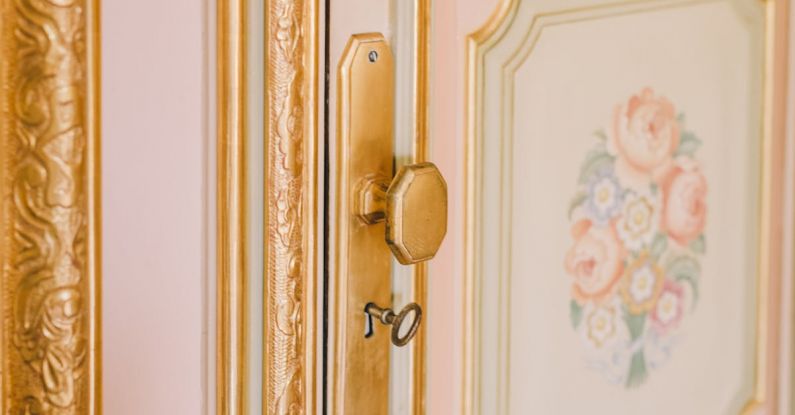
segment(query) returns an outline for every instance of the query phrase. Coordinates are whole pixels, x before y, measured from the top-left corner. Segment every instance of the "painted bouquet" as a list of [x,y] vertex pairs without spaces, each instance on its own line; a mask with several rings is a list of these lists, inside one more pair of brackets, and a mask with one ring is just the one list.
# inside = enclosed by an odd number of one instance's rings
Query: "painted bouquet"
[[572,279],[571,322],[586,344],[589,365],[603,374],[612,382],[631,387],[639,386],[645,381],[650,370],[656,368],[668,358],[684,313],[694,308],[697,301],[701,259],[706,249],[704,230],[707,211],[705,201],[707,182],[695,157],[701,142],[694,134],[684,129],[684,114],[677,115],[672,102],[647,88],[616,107],[609,130],[596,131],[597,142],[587,154],[581,168],[576,192],[569,211],[574,241],[565,258],[565,269]]

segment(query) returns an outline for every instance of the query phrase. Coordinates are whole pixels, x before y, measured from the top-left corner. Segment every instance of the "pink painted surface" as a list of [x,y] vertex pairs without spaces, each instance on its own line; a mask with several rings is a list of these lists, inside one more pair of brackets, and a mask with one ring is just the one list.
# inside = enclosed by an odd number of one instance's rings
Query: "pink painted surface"
[[103,290],[104,412],[113,415],[166,414],[201,414],[203,405],[202,378],[203,293],[203,168],[205,135],[203,126],[204,74],[204,2],[200,0],[139,0],[102,2],[102,75],[103,239],[104,268]]
[[464,168],[465,132],[464,128],[466,36],[480,27],[495,10],[499,0],[434,0],[432,15],[431,76],[431,159],[437,164],[447,181],[450,201],[448,232],[446,239],[435,259],[431,262],[429,274],[428,335],[427,349],[428,363],[428,388],[426,396],[427,414],[446,414],[461,413],[462,313],[464,246],[463,242]]

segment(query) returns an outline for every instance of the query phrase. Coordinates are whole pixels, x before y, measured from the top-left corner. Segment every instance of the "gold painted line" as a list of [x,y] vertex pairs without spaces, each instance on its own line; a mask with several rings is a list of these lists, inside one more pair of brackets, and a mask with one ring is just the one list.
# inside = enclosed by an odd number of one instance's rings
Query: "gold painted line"
[[247,373],[248,367],[248,324],[247,199],[247,189],[246,96],[247,92],[246,71],[246,42],[247,24],[245,0],[219,0],[217,4],[217,209],[217,295],[216,412],[220,415],[246,415],[248,411]]
[[478,64],[483,61],[483,54],[480,50],[481,44],[494,37],[505,25],[504,23],[513,19],[519,4],[519,0],[506,0],[501,2],[484,25],[466,38],[465,99],[463,111],[465,115],[465,169],[463,203],[464,209],[464,281],[463,316],[461,408],[461,414],[470,415],[480,412],[481,384],[477,381],[480,372],[478,359],[481,348],[479,334],[481,307],[479,284],[480,280],[476,276],[481,264],[475,256],[480,248],[480,213],[478,201],[481,200],[482,179],[479,154],[482,146],[482,112],[478,103],[482,103],[482,74],[478,69]]

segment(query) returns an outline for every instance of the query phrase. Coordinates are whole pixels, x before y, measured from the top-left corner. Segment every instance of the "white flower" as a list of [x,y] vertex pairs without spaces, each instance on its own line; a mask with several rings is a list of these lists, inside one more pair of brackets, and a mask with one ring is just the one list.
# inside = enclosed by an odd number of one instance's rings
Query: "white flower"
[[604,344],[606,340],[613,336],[616,330],[616,325],[615,310],[607,308],[597,308],[587,317],[588,333],[588,337],[595,347],[599,348]]
[[656,308],[656,318],[662,323],[667,325],[679,318],[680,312],[680,297],[674,293],[669,291],[663,291],[658,300]]
[[617,224],[617,230],[620,238],[624,244],[628,249],[636,252],[651,245],[655,234],[658,229],[659,219],[658,198],[650,194],[641,194],[631,191],[625,195],[621,215]]
[[648,263],[630,274],[629,293],[635,303],[643,303],[651,299],[655,293],[656,279],[656,275]]

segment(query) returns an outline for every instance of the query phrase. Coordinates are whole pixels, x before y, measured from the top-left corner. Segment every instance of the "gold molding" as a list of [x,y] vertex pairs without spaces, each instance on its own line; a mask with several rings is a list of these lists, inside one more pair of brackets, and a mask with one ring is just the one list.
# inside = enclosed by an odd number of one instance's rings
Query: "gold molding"
[[315,413],[317,316],[316,303],[317,278],[318,200],[317,112],[318,44],[318,0],[272,0],[266,2],[265,45],[266,50],[265,151],[265,210],[264,219],[265,245],[264,322],[263,413],[276,414],[301,413]]
[[[785,141],[789,34],[789,0],[761,0],[766,12],[764,79],[764,120],[762,142],[760,240],[759,247],[757,329],[753,396],[741,413],[777,413],[780,393],[779,365],[781,329],[781,289],[783,251],[783,236],[780,230],[783,224],[784,204]],[[481,193],[482,185],[478,175],[483,166],[477,151],[482,142],[482,106],[478,100],[482,95],[483,80],[480,68],[486,51],[502,38],[516,15],[520,0],[504,0],[482,27],[468,36],[466,41],[465,94],[465,125],[466,133],[464,206],[465,210],[465,263],[462,382],[462,412],[466,414],[478,413],[479,391],[477,386],[478,372],[477,358],[479,353],[477,340],[479,300],[477,294],[477,271],[480,265],[476,254],[480,250],[478,201]],[[631,3],[621,1],[603,5],[610,6]],[[581,11],[602,6],[577,8]],[[549,14],[563,14],[569,11],[563,10]]]
[[248,294],[247,181],[247,136],[246,115],[247,111],[246,52],[247,33],[246,0],[218,0],[217,5],[217,222],[217,261],[216,406],[216,413],[220,415],[248,415]]
[[[429,137],[429,93],[430,59],[431,0],[414,0],[414,78],[414,92],[413,97],[414,123],[413,163],[427,162]],[[412,343],[411,369],[411,406],[413,414],[420,415],[425,413],[426,391],[427,391],[426,376],[427,324],[422,324],[419,329]],[[414,265],[411,291],[415,302],[424,310],[428,310],[428,293],[427,286],[428,266],[426,262]]]
[[781,329],[781,290],[783,274],[783,235],[782,231],[784,217],[786,124],[787,120],[789,28],[789,0],[763,0],[766,10],[764,81],[763,139],[762,146],[761,207],[758,277],[756,358],[753,396],[741,414],[769,413],[775,414],[779,412],[780,376],[779,368]]
[[0,407],[3,413],[48,415],[101,414],[100,297],[100,272],[99,61],[99,0],[44,1],[15,0],[0,3],[0,69],[2,73],[2,106],[0,112],[0,139],[3,151],[2,172],[2,279],[0,283],[3,318],[0,347],[2,396]]

